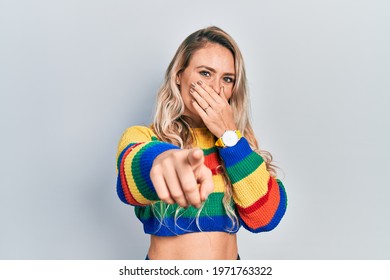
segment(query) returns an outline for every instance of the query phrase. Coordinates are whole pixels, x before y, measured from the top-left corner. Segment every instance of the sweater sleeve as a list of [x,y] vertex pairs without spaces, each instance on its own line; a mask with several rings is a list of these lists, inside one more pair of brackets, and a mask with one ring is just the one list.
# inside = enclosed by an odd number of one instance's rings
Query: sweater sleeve
[[143,206],[148,205],[155,201],[159,200],[157,194],[150,178],[150,171],[154,160],[157,156],[166,151],[172,149],[180,149],[177,146],[167,143],[159,141],[151,129],[141,126],[135,126],[127,129],[123,134],[118,144],[117,161],[117,193],[122,202],[136,206]]
[[267,169],[263,158],[257,153],[252,150],[246,139],[243,136],[234,147],[220,148],[219,153],[225,164],[225,166],[233,187],[233,198],[241,221],[244,227],[250,231],[255,233],[269,231],[275,228],[279,223],[285,213],[287,205],[287,199],[285,190],[281,181],[271,176]]

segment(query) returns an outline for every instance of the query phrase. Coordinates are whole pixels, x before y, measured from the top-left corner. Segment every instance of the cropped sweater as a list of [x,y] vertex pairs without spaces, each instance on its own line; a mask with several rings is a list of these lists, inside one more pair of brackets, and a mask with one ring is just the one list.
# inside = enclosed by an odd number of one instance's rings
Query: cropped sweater
[[[145,233],[161,236],[171,236],[194,232],[218,231],[236,233],[241,226],[254,233],[272,230],[278,225],[286,210],[287,202],[286,193],[282,182],[269,174],[263,159],[259,154],[253,151],[243,136],[234,147],[219,148],[215,146],[216,137],[206,128],[193,128],[191,132],[195,140],[194,147],[202,148],[205,158],[204,163],[212,172],[213,176],[214,190],[208,197],[200,211],[192,206],[184,209],[175,204],[169,206],[159,200],[150,177],[150,172],[154,159],[163,152],[172,149],[181,149],[174,145],[160,141],[149,127],[135,126],[129,128],[124,132],[118,145],[117,162],[118,177],[117,182],[117,194],[124,203],[135,206],[135,213],[137,217],[143,224]],[[225,169],[232,185],[232,199],[230,204],[234,210],[238,219],[235,220],[229,217],[222,202],[226,186],[223,175]]]

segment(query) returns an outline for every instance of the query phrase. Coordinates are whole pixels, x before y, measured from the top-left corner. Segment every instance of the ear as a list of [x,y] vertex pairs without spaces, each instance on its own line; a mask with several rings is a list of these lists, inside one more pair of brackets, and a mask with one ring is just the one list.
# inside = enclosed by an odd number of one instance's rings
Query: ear
[[181,73],[178,73],[176,77],[176,84],[179,85],[180,85],[181,81]]

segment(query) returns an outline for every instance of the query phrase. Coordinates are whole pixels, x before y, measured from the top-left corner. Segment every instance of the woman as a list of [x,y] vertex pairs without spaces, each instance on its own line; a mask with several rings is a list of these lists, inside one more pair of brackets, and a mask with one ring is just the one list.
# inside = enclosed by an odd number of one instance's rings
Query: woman
[[156,112],[153,124],[149,127],[136,126],[127,129],[121,138],[118,149],[118,177],[117,192],[122,201],[135,206],[135,213],[143,224],[145,233],[150,234],[151,238],[147,259],[238,259],[238,252],[236,234],[241,225],[253,233],[272,230],[278,224],[285,212],[287,203],[285,190],[282,184],[276,177],[269,152],[260,151],[249,120],[246,78],[243,61],[239,48],[231,37],[224,31],[216,27],[209,27],[197,31],[187,37],[179,47],[166,72],[165,80],[158,94]]

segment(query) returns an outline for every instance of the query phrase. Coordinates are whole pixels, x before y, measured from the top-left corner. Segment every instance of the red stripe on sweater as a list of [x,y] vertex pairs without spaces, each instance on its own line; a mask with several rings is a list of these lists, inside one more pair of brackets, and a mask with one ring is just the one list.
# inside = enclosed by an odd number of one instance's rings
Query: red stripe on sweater
[[206,156],[205,155],[204,164],[212,171],[212,175],[222,174],[223,172],[222,166],[220,162],[220,160],[217,154],[218,153],[212,153]]
[[123,156],[122,159],[120,166],[120,177],[123,191],[127,202],[132,205],[144,205],[137,202],[132,195],[129,189],[127,181],[125,174],[125,170],[124,166],[125,160],[130,152],[137,146],[143,143],[137,143],[128,149]]
[[268,182],[269,188],[268,193],[250,206],[246,208],[241,207],[237,204],[237,208],[241,218],[249,227],[254,229],[262,227],[266,225],[271,221],[275,214],[278,208],[280,201],[280,193],[278,184],[274,177],[270,177],[269,184]]
[[243,213],[248,214],[252,213],[253,212],[264,205],[267,201],[269,197],[270,192],[272,192],[272,187],[273,189],[274,185],[272,182],[272,178],[271,176],[268,182],[268,189],[267,193],[258,200],[252,204],[252,205],[245,208],[241,207],[238,204],[237,206],[238,210]]

